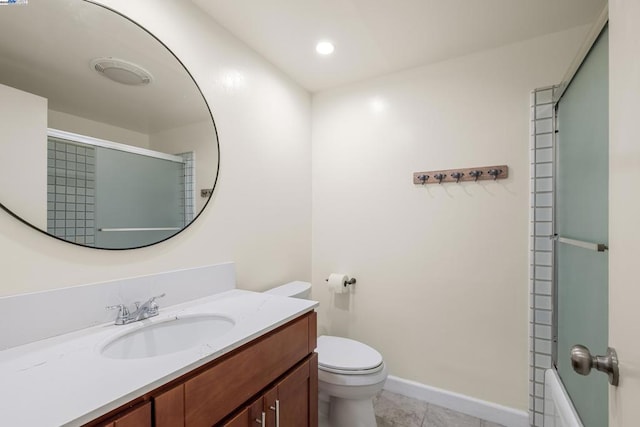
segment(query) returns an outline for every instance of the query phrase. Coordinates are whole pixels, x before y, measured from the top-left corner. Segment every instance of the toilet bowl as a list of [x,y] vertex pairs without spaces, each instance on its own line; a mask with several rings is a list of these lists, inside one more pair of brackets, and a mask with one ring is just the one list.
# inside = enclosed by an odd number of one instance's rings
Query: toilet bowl
[[[331,427],[376,427],[372,398],[383,388],[388,373],[382,357],[379,352],[363,343],[351,339],[324,335],[317,338],[318,366],[318,386],[321,399],[319,405],[323,406],[322,397],[328,396],[328,419]],[[296,281],[265,291],[269,294],[306,299],[310,296],[311,284],[307,282]]]

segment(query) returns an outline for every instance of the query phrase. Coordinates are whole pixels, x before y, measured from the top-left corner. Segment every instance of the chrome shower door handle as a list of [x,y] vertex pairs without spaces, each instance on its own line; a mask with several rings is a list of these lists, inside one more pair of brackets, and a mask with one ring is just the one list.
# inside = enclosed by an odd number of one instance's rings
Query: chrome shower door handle
[[592,356],[587,347],[580,345],[574,345],[571,349],[571,363],[574,371],[581,375],[588,375],[592,368],[608,374],[610,384],[618,387],[619,379],[618,358],[615,349],[608,347],[606,356]]

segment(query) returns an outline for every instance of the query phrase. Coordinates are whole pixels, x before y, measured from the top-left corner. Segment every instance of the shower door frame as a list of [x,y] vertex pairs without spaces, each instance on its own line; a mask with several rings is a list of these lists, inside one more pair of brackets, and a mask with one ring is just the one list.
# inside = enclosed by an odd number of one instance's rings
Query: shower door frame
[[[553,103],[553,134],[552,138],[553,154],[553,210],[553,234],[549,237],[554,239],[552,254],[552,328],[551,357],[552,367],[561,383],[567,396],[572,400],[558,369],[559,347],[559,280],[558,255],[557,245],[559,244],[556,226],[558,218],[557,204],[558,198],[557,183],[559,167],[557,153],[558,148],[559,128],[558,112],[559,104],[563,96],[607,26],[609,22],[608,17],[608,10],[606,6],[598,20],[591,29],[577,56],[560,84],[554,92]],[[580,418],[576,421],[582,425],[582,419],[573,402],[570,403],[575,414]],[[599,374],[592,371],[590,376],[598,376]],[[603,252],[599,246],[597,252]],[[607,313],[609,308],[607,301]],[[609,248],[605,246],[605,251]],[[607,289],[609,285],[607,280]]]
[[[558,124],[558,104],[582,64],[597,41],[600,35],[609,22],[608,7],[606,6],[587,36],[578,54],[571,64],[560,85],[554,87],[553,102],[553,136],[552,134],[553,157],[552,161],[553,167],[552,183],[553,187],[553,222],[554,228],[553,232],[555,233],[557,197],[556,184],[558,163],[556,158],[557,152]],[[552,256],[553,261],[552,266],[553,271],[552,292],[553,307],[552,312],[552,363],[555,370],[556,369],[558,356],[558,300],[557,255],[554,244]]]

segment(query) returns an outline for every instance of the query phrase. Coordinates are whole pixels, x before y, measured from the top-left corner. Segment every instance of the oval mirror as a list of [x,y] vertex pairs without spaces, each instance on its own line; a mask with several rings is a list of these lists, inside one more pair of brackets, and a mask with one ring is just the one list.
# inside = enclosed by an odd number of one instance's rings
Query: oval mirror
[[205,207],[217,179],[219,152],[216,130],[208,105],[190,74],[176,57],[156,38],[134,22],[107,8],[84,0],[30,0],[24,4],[0,5],[0,147],[2,154],[0,173],[0,201],[3,209],[25,223],[56,238],[87,247],[106,249],[127,249],[147,246],[170,238],[190,224]]

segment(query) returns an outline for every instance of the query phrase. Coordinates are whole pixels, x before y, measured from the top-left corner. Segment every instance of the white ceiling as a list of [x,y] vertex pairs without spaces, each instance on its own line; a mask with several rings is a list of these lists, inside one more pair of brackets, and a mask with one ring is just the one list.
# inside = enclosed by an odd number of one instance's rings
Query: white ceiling
[[[450,58],[504,45],[594,22],[607,0],[268,0],[191,0],[219,23],[310,91],[316,91]],[[314,46],[321,38],[330,40],[336,45],[335,53],[327,58],[315,54]]]

